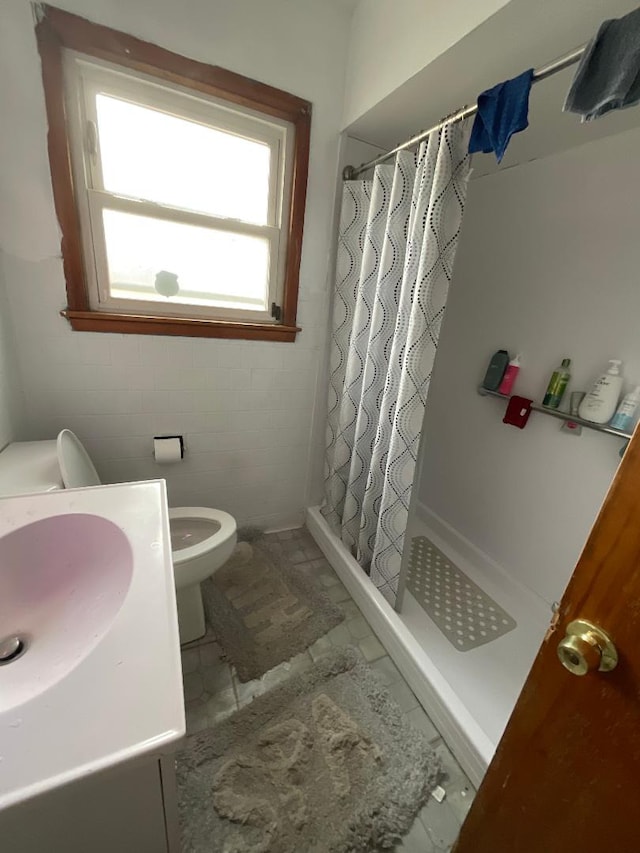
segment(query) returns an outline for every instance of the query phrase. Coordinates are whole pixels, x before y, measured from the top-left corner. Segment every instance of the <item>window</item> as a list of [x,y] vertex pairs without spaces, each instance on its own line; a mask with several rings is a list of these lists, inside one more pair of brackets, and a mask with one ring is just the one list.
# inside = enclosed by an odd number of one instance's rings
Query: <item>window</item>
[[49,123],[49,152],[56,209],[63,234],[62,247],[68,298],[67,319],[79,330],[236,337],[291,341],[295,339],[297,294],[308,159],[310,104],[296,97],[216,67],[204,65],[50,7],[44,7],[37,29]]

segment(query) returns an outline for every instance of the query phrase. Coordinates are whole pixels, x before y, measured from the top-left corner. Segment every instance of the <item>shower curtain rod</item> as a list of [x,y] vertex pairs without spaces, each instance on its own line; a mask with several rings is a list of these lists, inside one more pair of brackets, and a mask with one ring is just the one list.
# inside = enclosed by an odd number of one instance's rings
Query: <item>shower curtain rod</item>
[[[343,171],[343,180],[352,180],[369,169],[388,160],[397,153],[425,140],[431,133],[438,130],[451,123],[465,119],[476,114],[478,109],[477,104],[472,106],[464,106],[445,118],[429,129],[421,132],[384,154],[357,167],[347,165]],[[533,76],[533,83],[539,82],[571,66],[579,61],[588,45],[584,44],[571,52],[535,70]]]

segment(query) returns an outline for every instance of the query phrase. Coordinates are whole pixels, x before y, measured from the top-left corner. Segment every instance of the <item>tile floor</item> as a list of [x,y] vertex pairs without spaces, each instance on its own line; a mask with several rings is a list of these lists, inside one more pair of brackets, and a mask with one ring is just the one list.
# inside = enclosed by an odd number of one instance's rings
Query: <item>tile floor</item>
[[191,734],[216,723],[294,673],[304,670],[325,652],[336,646],[354,645],[358,647],[366,659],[380,675],[407,718],[424,732],[441,759],[444,773],[441,784],[447,793],[442,804],[431,798],[422,810],[409,833],[397,849],[397,853],[446,853],[450,851],[475,794],[473,787],[444,743],[437,730],[362,615],[357,606],[306,530],[301,529],[269,535],[271,553],[282,552],[303,571],[317,575],[331,599],[338,604],[345,614],[345,620],[314,643],[307,651],[272,669],[259,679],[245,683],[238,681],[234,668],[220,659],[221,651],[211,627],[203,638],[182,648],[182,658],[187,724],[187,732]]

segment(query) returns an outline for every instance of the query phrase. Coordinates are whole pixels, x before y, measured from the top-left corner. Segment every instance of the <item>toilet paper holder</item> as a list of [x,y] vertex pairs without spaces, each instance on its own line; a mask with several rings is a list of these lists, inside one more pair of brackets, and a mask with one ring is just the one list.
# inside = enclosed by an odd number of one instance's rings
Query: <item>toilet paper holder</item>
[[155,445],[156,440],[160,440],[177,439],[180,445],[180,458],[184,459],[185,448],[184,445],[184,440],[182,435],[157,435],[159,436],[154,436],[153,440]]

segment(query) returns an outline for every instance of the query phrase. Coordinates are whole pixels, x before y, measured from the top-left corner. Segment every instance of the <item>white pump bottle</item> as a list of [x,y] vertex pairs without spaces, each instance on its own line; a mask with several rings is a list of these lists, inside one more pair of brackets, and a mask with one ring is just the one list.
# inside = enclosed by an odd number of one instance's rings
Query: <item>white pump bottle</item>
[[609,360],[609,369],[597,379],[581,403],[579,409],[579,416],[585,420],[600,424],[607,424],[616,410],[622,387],[623,379],[621,368],[622,360]]

